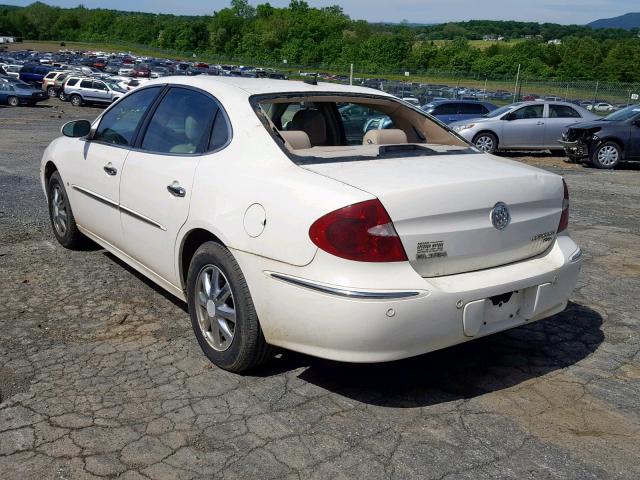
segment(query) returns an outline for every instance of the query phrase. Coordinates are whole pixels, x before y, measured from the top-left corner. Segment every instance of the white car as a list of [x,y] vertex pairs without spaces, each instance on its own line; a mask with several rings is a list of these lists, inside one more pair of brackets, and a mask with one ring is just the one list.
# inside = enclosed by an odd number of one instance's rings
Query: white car
[[608,103],[604,102],[599,102],[601,103],[596,103],[595,105],[591,105],[591,108],[587,107],[588,110],[591,110],[599,112],[611,112],[615,110],[616,108],[612,105]]
[[126,77],[130,76],[133,71],[134,70],[133,65],[125,65],[127,66],[122,66],[118,71],[118,75],[121,76]]
[[[384,92],[360,87],[246,78],[197,76],[156,79],[122,97],[91,124],[84,119],[67,123],[43,154],[41,172],[54,234],[63,246],[73,248],[89,237],[172,294],[187,302],[195,335],[208,359],[226,370],[243,371],[265,361],[276,346],[330,359],[353,362],[378,362],[410,357],[539,320],[563,311],[577,280],[582,252],[568,235],[568,192],[561,176],[482,153],[421,111]],[[388,129],[374,129],[348,142],[338,107],[350,104],[365,105],[375,116],[388,115],[392,121]]]

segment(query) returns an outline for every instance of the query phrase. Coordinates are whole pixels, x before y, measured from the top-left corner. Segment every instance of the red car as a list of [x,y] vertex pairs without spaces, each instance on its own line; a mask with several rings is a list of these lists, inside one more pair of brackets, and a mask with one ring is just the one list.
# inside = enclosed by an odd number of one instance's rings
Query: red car
[[149,78],[150,76],[150,69],[148,66],[144,65],[139,65],[135,66],[132,73],[131,74],[132,77]]

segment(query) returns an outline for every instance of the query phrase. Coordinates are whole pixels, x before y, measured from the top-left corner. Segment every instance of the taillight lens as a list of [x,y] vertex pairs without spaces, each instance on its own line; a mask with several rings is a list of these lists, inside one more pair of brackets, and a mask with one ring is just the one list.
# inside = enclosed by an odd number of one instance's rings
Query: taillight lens
[[405,251],[388,214],[379,200],[375,199],[344,207],[329,213],[315,221],[310,228],[309,233],[311,240],[321,249],[333,255],[350,260],[368,262],[387,262],[406,261],[407,257]]
[[563,179],[564,196],[561,216],[557,231],[559,233],[567,229],[569,221],[569,192],[565,180]]

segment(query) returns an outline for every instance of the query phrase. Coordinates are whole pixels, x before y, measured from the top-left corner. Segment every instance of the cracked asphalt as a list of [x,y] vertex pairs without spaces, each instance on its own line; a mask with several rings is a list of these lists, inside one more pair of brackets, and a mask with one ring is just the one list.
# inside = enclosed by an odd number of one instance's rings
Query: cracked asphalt
[[37,172],[43,148],[56,136],[64,120],[95,117],[100,109],[75,107],[52,100],[37,108],[0,108],[0,479],[170,478],[343,479],[640,479],[640,165],[609,172],[569,165],[544,154],[510,156],[565,175],[571,192],[571,233],[584,250],[584,267],[568,310],[550,319],[449,349],[400,362],[375,365],[340,364],[283,351],[266,368],[242,377],[214,368],[200,352],[184,306],[100,248],[71,253],[57,244],[50,230]]

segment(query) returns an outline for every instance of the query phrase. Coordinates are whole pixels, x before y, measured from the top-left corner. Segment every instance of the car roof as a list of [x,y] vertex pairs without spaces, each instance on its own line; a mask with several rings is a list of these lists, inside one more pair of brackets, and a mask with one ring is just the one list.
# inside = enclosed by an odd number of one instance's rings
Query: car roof
[[393,96],[379,90],[364,87],[343,85],[325,82],[319,82],[315,85],[299,81],[259,78],[237,77],[203,76],[186,77],[182,76],[170,76],[150,81],[144,86],[150,86],[154,84],[165,84],[169,83],[178,85],[193,86],[210,92],[215,95],[222,91],[249,96],[265,94],[290,93],[325,93],[364,94],[389,97]]
[[427,103],[437,105],[448,103],[464,103],[481,104],[488,103],[488,102],[481,100],[459,99],[460,100],[452,99],[448,99],[444,100],[434,100],[430,102]]

